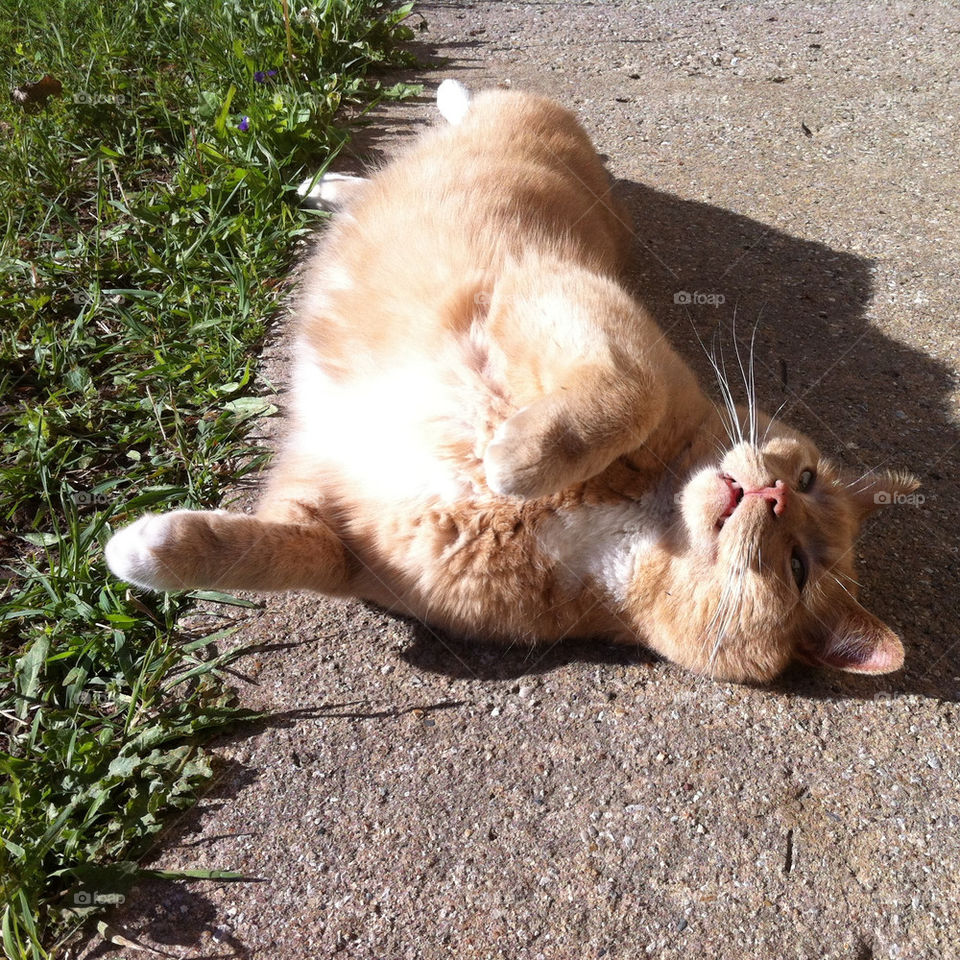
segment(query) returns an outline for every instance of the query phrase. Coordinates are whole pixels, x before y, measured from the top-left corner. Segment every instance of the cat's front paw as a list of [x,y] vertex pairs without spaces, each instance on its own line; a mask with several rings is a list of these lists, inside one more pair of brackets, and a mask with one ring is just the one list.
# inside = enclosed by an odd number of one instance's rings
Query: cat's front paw
[[563,465],[557,449],[557,434],[561,432],[553,419],[544,416],[544,411],[534,404],[517,412],[499,427],[485,453],[484,464],[487,483],[492,491],[501,495],[530,499],[551,494],[562,488],[565,480]]
[[158,591],[183,589],[185,584],[177,569],[178,538],[177,529],[181,517],[189,511],[175,511],[163,515],[148,514],[113,535],[105,547],[105,556],[108,567],[120,579],[138,586]]

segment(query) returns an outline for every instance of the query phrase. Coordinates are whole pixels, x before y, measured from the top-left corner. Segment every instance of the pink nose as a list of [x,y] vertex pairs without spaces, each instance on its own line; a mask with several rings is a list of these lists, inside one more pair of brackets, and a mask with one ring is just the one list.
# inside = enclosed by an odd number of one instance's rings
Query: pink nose
[[786,507],[788,496],[788,488],[782,480],[777,480],[774,485],[754,490],[746,490],[743,496],[758,496],[770,501],[773,505],[773,511],[776,516],[782,515]]

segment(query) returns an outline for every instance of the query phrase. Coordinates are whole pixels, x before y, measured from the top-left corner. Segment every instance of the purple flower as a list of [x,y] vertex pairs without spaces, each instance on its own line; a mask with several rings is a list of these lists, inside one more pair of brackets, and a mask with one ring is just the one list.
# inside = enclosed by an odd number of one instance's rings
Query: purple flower
[[238,125],[238,129],[242,132],[247,132],[250,125],[248,116],[244,116]]
[[275,69],[271,69],[266,71],[256,71],[254,74],[254,80],[258,83],[265,83],[270,78],[276,76],[278,71]]

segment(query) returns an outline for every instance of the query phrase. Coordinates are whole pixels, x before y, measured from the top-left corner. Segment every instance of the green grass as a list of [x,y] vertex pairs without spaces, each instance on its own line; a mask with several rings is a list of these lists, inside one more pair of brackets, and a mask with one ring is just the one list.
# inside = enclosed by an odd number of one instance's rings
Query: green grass
[[375,69],[410,61],[398,45],[411,36],[403,22],[410,9],[370,0],[316,0],[306,17],[298,0],[288,24],[282,0],[256,2],[24,0],[0,17],[0,81],[9,90],[50,74],[63,88],[42,107],[0,96],[0,473],[4,585],[0,598],[0,896],[3,950],[12,958],[54,956],[70,936],[143,873],[137,864],[170,816],[192,804],[213,774],[202,740],[250,714],[235,705],[222,670],[236,653],[218,654],[218,642],[234,629],[225,613],[216,630],[178,627],[195,596],[137,597],[109,576],[101,550],[112,529],[148,508],[216,506],[236,480],[261,466],[266,456],[248,436],[252,418],[271,411],[253,387],[257,348],[278,305],[294,242],[315,226],[318,215],[297,208],[294,186],[330,161],[347,136],[334,117],[345,103],[360,111],[378,97],[402,97],[414,88],[375,81]]

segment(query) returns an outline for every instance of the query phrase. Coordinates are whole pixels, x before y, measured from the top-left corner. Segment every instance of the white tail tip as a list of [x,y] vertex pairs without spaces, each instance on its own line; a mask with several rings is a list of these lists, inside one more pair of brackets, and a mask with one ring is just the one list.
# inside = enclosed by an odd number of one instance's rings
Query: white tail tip
[[456,80],[448,79],[441,83],[437,91],[437,106],[442,116],[450,123],[454,125],[460,124],[468,110],[470,102],[470,93],[463,84]]
[[352,190],[365,182],[365,178],[335,173],[325,173],[322,177],[306,179],[298,188],[297,193],[302,199],[302,206],[332,210],[336,210],[341,208]]

